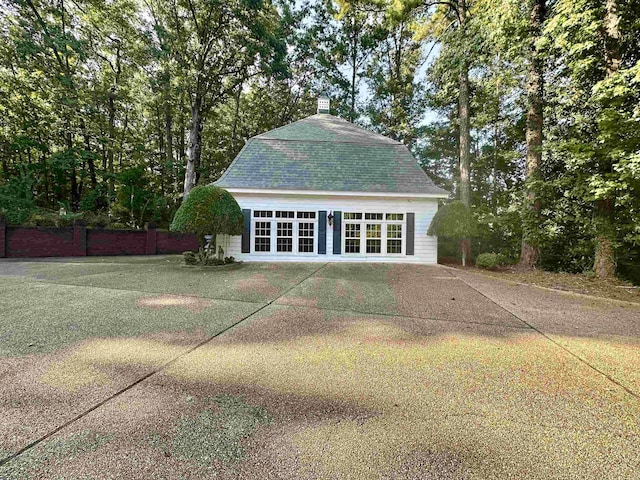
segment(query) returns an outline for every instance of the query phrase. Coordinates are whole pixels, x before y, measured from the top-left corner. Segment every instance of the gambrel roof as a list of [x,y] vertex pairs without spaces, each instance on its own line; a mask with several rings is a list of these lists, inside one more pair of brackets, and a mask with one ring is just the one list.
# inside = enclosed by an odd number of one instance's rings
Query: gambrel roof
[[397,141],[359,127],[340,118],[327,114],[317,114],[249,139],[245,146],[215,185],[224,188],[280,190],[298,190],[344,192],[363,192],[425,194],[446,197],[447,192],[434,185],[405,146]]

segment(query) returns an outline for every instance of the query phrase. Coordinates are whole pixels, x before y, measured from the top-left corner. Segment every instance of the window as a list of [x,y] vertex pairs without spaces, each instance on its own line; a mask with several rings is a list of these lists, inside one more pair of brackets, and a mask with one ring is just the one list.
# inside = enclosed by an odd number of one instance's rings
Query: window
[[277,246],[277,252],[293,252],[293,222],[277,222],[277,238],[276,242]]
[[394,255],[403,254],[403,234],[405,222],[405,214],[397,213],[345,212],[344,217],[343,230],[344,246],[343,250],[345,254],[362,254],[381,255],[385,254]]
[[271,222],[267,221],[255,221],[255,252],[269,252],[271,245]]
[[345,253],[360,253],[360,229],[361,225],[356,223],[345,223]]
[[314,253],[314,223],[310,222],[299,222],[298,241],[298,253]]
[[253,224],[254,252],[271,253],[302,253],[311,254],[315,252],[317,213],[312,211],[278,210],[254,210],[253,215],[254,219]]
[[366,224],[366,253],[381,253],[381,241],[382,228],[381,224]]
[[295,212],[291,211],[276,211],[276,218],[294,218],[294,216]]
[[387,224],[387,253],[392,254],[398,254],[402,253],[402,224]]
[[273,213],[272,211],[263,211],[255,210],[253,216],[254,214],[254,218],[271,218]]

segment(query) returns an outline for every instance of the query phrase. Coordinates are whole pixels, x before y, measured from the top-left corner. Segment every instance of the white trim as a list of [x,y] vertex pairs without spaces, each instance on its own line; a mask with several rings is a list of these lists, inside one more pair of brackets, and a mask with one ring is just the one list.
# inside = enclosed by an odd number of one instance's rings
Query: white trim
[[299,190],[271,189],[239,188],[230,188],[221,187],[226,189],[229,193],[271,195],[287,195],[310,196],[352,197],[401,198],[448,198],[449,194],[445,192],[441,194],[411,193],[379,192],[360,192],[338,191]]

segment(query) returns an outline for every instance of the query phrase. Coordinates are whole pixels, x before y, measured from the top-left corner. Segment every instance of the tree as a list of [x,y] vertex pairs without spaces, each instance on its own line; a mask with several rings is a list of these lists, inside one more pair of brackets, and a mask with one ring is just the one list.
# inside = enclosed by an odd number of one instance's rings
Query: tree
[[[528,4],[530,9],[529,41],[527,99],[526,144],[526,170],[527,180],[531,183],[535,180],[542,161],[543,134],[544,78],[543,58],[538,46],[546,14],[546,0],[529,0]],[[533,217],[533,221],[525,222],[520,259],[520,266],[531,269],[537,261],[539,253],[539,247],[536,239],[539,223],[540,200],[535,198],[535,194],[531,188],[527,188],[525,202],[525,208],[529,209],[524,218]]]
[[187,158],[184,182],[184,199],[197,183],[201,160],[203,127],[211,111],[231,96],[245,80],[269,68],[275,71],[284,67],[281,63],[285,48],[283,42],[276,36],[278,25],[278,13],[270,1],[234,0],[222,2],[214,2],[206,0],[160,0],[154,10],[156,16],[162,16],[167,30],[166,37],[168,47],[178,67],[179,82],[188,94],[190,105],[190,128],[188,137]]
[[464,242],[476,234],[477,230],[477,226],[474,218],[470,210],[462,201],[456,200],[439,208],[432,220],[427,233],[428,235],[437,236],[459,241],[462,260],[462,265],[466,267],[466,262],[467,256]]
[[[469,74],[472,66],[471,60],[474,53],[474,36],[471,30],[471,0],[454,0],[442,2],[412,2],[417,9],[426,10],[428,19],[424,29],[424,35],[430,42],[441,42],[444,48],[449,51],[449,59],[453,61],[452,68],[457,75],[457,109],[459,161],[459,177],[458,194],[461,202],[469,208],[471,207],[471,98]],[[466,251],[466,256],[470,256],[471,252],[469,239],[464,239],[462,244]]]
[[367,76],[366,71],[379,42],[385,37],[379,25],[383,17],[384,7],[381,2],[370,0],[321,0],[315,4],[313,22],[310,31],[314,33],[315,41],[318,45],[317,58],[320,70],[325,84],[320,86],[328,91],[334,101],[332,106],[335,111],[353,123],[360,117],[359,98],[361,94],[361,80]]
[[565,197],[576,199],[582,208],[573,214],[589,244],[591,267],[597,276],[606,278],[615,274],[618,255],[626,255],[637,246],[637,233],[632,225],[637,225],[640,192],[638,188],[636,159],[640,148],[640,133],[637,128],[637,106],[640,101],[640,86],[634,79],[640,69],[637,52],[640,48],[640,28],[634,20],[640,4],[637,0],[621,3],[613,1],[601,2],[582,0],[575,2],[560,0],[554,6],[554,13],[549,20],[545,32],[545,41],[555,59],[556,68],[552,73],[549,96],[556,118],[569,120],[554,123],[550,131],[551,144],[550,159],[555,168],[546,174],[558,187]]
[[213,235],[212,246],[215,246],[216,235],[239,235],[243,233],[244,225],[244,219],[242,211],[232,195],[225,190],[214,186],[199,186],[193,188],[190,194],[183,202],[177,211],[170,226],[171,231],[195,233],[202,249],[205,244],[205,235]]
[[367,70],[368,82],[372,91],[371,99],[368,103],[367,113],[373,128],[384,134],[404,143],[410,147],[415,146],[418,125],[424,113],[423,91],[420,84],[416,79],[416,73],[421,64],[421,44],[416,35],[415,11],[408,5],[399,2],[388,5],[383,18],[380,36],[375,53]]

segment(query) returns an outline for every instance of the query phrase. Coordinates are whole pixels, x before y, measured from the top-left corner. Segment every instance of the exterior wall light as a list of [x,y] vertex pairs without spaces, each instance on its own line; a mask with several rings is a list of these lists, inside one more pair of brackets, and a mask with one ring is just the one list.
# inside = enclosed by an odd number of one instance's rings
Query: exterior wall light
[[332,212],[331,211],[327,217],[329,227],[333,225],[333,223],[334,216]]

